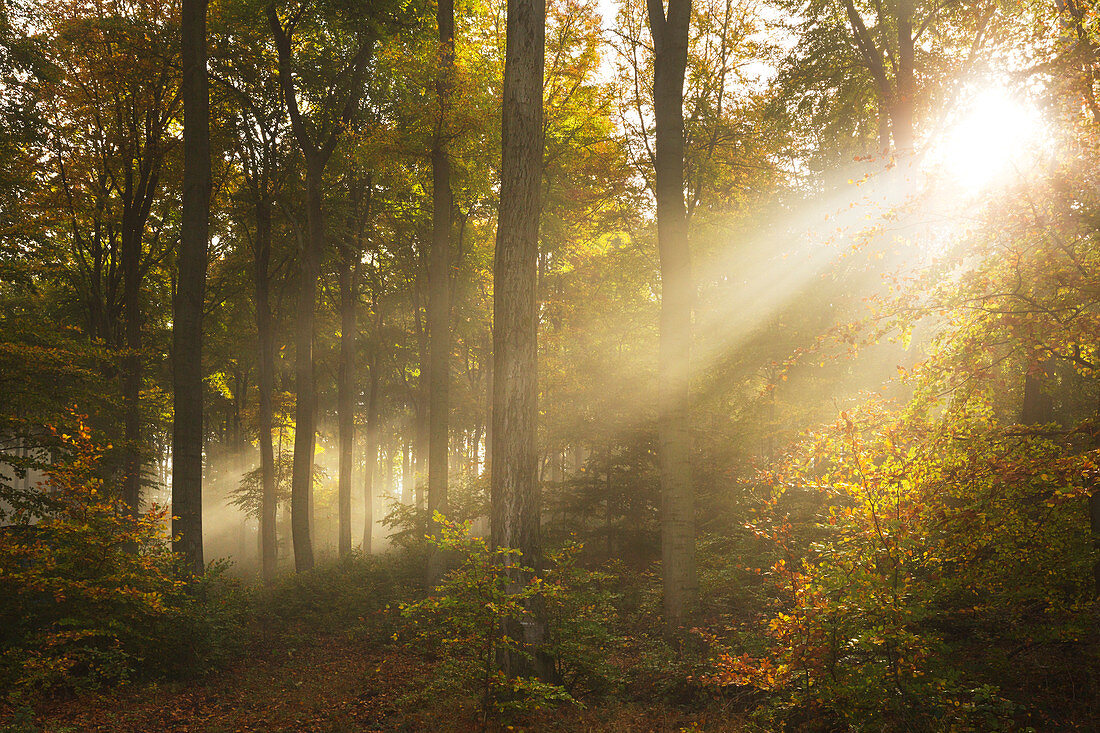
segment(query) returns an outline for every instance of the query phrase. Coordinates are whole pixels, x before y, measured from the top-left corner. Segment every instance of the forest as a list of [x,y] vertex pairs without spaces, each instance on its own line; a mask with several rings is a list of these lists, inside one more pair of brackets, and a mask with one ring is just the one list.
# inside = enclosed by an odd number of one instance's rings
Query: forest
[[0,0],[0,652],[0,731],[1087,731],[1100,725],[1100,4],[1079,0]]

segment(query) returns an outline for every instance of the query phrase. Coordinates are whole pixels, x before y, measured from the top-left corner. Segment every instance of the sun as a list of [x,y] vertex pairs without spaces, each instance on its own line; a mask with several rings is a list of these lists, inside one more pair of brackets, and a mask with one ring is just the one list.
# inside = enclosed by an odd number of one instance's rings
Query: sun
[[976,193],[1012,180],[1021,169],[1034,159],[1044,137],[1042,119],[1039,110],[1002,87],[994,87],[979,91],[959,110],[954,122],[946,128],[940,144],[935,147],[933,163],[940,173],[956,186],[968,192]]

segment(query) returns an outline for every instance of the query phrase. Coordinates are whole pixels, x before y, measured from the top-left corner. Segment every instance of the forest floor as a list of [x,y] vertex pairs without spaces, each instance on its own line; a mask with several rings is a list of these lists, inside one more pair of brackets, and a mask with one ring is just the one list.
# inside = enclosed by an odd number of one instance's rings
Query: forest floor
[[343,633],[285,636],[257,647],[234,664],[195,679],[135,685],[43,704],[35,711],[34,720],[4,726],[0,715],[0,730],[64,733],[79,731],[205,733],[248,731],[461,731],[484,730],[573,731],[747,731],[741,716],[718,710],[684,710],[660,701],[606,700],[581,707],[570,706],[544,712],[539,717],[507,728],[498,724],[484,725],[474,707],[438,701],[434,704],[409,702],[409,693],[423,687],[431,675],[431,660],[370,630],[361,628]]

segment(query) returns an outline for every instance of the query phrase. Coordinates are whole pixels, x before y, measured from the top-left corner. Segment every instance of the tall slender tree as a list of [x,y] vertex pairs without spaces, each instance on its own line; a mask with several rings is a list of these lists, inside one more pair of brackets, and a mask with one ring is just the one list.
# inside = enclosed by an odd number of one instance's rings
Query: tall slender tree
[[[544,0],[509,0],[507,7],[506,48],[502,113],[502,158],[499,211],[494,264],[494,302],[493,307],[494,373],[492,414],[491,529],[493,544],[521,550],[521,563],[538,571],[541,562],[540,501],[537,479],[537,291],[538,243],[544,143],[543,112],[543,86],[546,6]],[[536,613],[533,622],[509,631],[535,647],[546,638],[545,620]],[[526,661],[512,654],[505,664],[511,674],[525,671]],[[521,572],[513,570],[513,582],[522,582]]]
[[208,246],[211,174],[206,36],[208,0],[183,0],[181,29],[182,95],[184,119],[183,209],[178,264],[177,290],[173,304],[173,398],[172,475],[174,549],[182,554],[190,571],[198,575],[203,570],[202,521],[203,382],[202,359],[202,333]]
[[690,395],[692,316],[695,298],[684,191],[684,140],[683,93],[688,53],[691,0],[667,0],[667,12],[661,0],[647,0],[648,19],[654,44],[654,74],[653,87],[655,134],[654,160],[658,239],[662,288],[658,364],[658,458],[661,489],[662,564],[665,618],[671,627],[682,625],[697,594],[698,585],[695,557],[694,491],[691,458]]
[[273,2],[267,6],[268,21],[275,40],[278,56],[278,74],[283,97],[291,122],[291,129],[305,160],[307,188],[307,235],[299,258],[298,317],[294,342],[296,351],[296,394],[294,456],[292,476],[291,525],[296,569],[300,572],[312,569],[314,564],[310,516],[313,464],[316,436],[317,399],[314,370],[313,344],[317,290],[325,238],[325,228],[322,185],[323,175],[346,126],[356,112],[365,90],[365,79],[372,55],[373,38],[367,34],[360,37],[348,63],[336,76],[328,91],[329,98],[311,110],[321,117],[331,113],[327,120],[309,120],[299,104],[299,84],[295,81],[293,36],[309,8],[304,4],[288,17],[285,26]]
[[[446,513],[448,501],[449,405],[451,334],[450,314],[451,308],[451,266],[452,256],[451,237],[453,200],[451,186],[451,164],[448,146],[448,121],[454,70],[454,0],[438,0],[437,14],[440,60],[436,83],[439,111],[431,154],[433,177],[433,194],[432,236],[429,269],[428,323],[429,327],[429,406],[428,511]],[[442,570],[440,554],[432,551],[427,568],[429,586],[439,579]]]

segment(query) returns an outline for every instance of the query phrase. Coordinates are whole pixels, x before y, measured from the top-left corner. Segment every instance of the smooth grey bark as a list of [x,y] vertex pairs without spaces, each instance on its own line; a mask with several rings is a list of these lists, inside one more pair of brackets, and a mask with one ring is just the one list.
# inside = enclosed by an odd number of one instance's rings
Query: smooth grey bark
[[380,384],[377,355],[372,354],[369,367],[368,382],[368,394],[363,485],[364,497],[364,529],[362,549],[365,554],[371,554],[374,522],[374,476],[377,462],[380,425],[380,407],[379,390]]
[[183,0],[181,26],[182,97],[184,116],[183,206],[178,257],[177,288],[173,303],[173,433],[172,438],[173,472],[172,485],[174,551],[182,555],[187,569],[194,574],[202,574],[204,567],[202,525],[203,378],[202,367],[202,334],[208,250],[211,166],[206,38],[207,0]]
[[659,256],[662,288],[658,364],[658,459],[661,490],[662,567],[665,617],[671,629],[680,627],[685,623],[698,594],[695,548],[694,490],[691,459],[692,438],[690,425],[692,320],[695,296],[684,194],[684,140],[683,91],[687,60],[691,0],[668,0],[667,16],[661,0],[647,0],[649,24],[654,43],[655,183]]
[[139,132],[133,128],[135,146],[143,152],[132,156],[122,175],[121,197],[123,206],[120,236],[122,287],[123,342],[125,353],[122,362],[122,391],[124,415],[123,467],[123,499],[131,514],[136,516],[140,511],[142,462],[140,393],[142,381],[142,330],[141,291],[142,271],[141,264],[143,235],[159,185],[163,151],[161,137],[165,128],[152,125]]
[[[416,278],[414,308],[416,335],[420,368],[414,407],[415,422],[414,429],[414,487],[416,507],[419,513],[426,508],[426,486],[430,431],[429,401],[430,385],[430,349],[428,329],[422,303],[424,299],[422,295],[424,275],[424,265],[420,262]],[[425,527],[421,526],[418,531],[422,535]]]
[[[494,266],[493,342],[494,346],[491,493],[491,532],[494,545],[521,550],[520,562],[538,572],[541,566],[540,499],[537,478],[537,290],[538,244],[544,147],[543,112],[543,82],[545,47],[545,0],[508,0],[502,111],[502,156],[499,211]],[[520,629],[511,627],[508,632],[537,650],[546,639],[545,614],[534,608],[533,618]],[[534,665],[516,654],[504,660],[506,673],[550,675],[549,665],[536,653]],[[511,582],[519,584],[528,580],[514,567]]]

